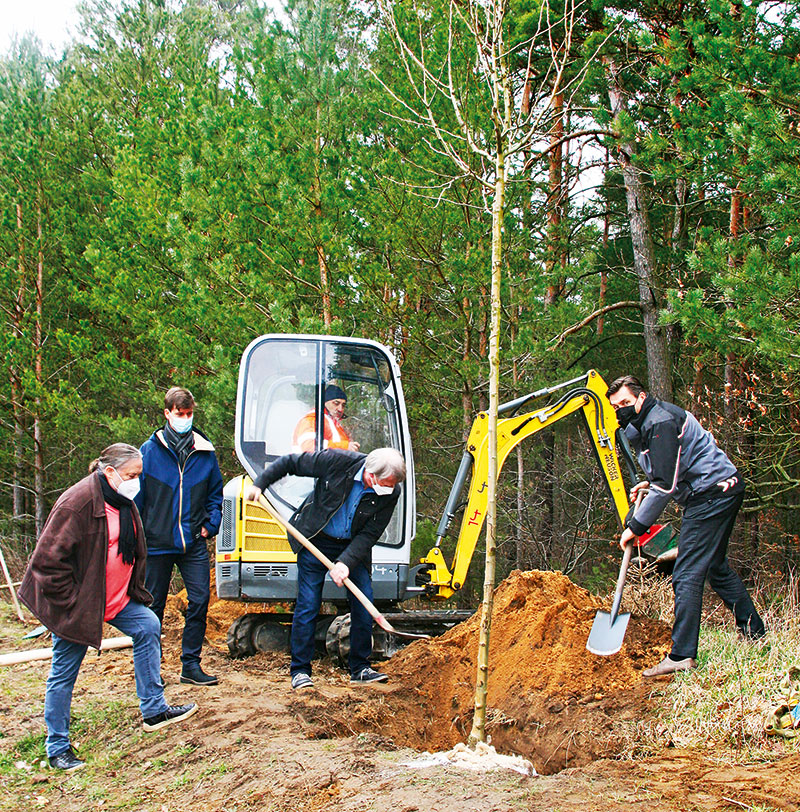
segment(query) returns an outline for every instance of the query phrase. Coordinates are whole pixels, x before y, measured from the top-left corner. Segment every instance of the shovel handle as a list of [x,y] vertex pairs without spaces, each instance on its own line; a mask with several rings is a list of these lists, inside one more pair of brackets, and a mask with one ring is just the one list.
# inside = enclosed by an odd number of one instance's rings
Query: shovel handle
[[[335,564],[303,534],[281,516],[277,509],[269,499],[262,493],[258,499],[259,504],[272,515],[275,520],[330,571]],[[369,613],[379,626],[388,632],[394,633],[394,629],[362,591],[348,578],[344,578],[344,584]]]
[[[610,616],[610,625],[613,625],[619,613],[626,576],[635,543],[633,539],[625,546],[622,561],[617,581]],[[637,492],[637,497],[635,503],[635,508],[638,508],[649,489],[643,488]]]
[[610,615],[610,625],[613,625],[619,613],[627,572],[632,555],[633,543],[628,543],[625,548],[621,565],[616,585],[614,598]]
[[[259,504],[292,536],[330,571],[335,564],[301,532],[281,516],[277,508],[263,491],[258,498]],[[428,635],[401,632],[395,629],[358,586],[347,577],[343,582],[345,586],[363,606],[374,620],[384,631],[403,637],[415,639],[427,639]]]

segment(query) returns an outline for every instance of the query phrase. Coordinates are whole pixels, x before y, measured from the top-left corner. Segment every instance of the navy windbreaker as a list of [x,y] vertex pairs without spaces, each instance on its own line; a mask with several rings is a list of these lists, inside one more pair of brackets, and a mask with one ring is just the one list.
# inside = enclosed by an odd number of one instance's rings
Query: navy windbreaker
[[216,536],[221,520],[223,482],[213,445],[200,431],[194,430],[194,449],[187,458],[181,471],[177,455],[167,444],[163,430],[157,430],[142,446],[143,467],[140,492],[135,499],[143,521],[149,555],[182,553],[201,536],[201,528],[205,527],[210,537]]

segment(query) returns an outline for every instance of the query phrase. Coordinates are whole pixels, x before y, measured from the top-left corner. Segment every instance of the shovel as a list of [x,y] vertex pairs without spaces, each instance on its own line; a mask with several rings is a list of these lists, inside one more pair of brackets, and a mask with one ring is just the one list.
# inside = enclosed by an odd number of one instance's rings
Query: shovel
[[627,572],[634,544],[631,542],[626,545],[616,587],[611,613],[597,611],[586,646],[591,653],[602,656],[609,656],[618,652],[621,648],[631,613],[619,613],[623,590]]
[[[259,504],[291,535],[330,571],[335,564],[298,530],[281,516],[277,509],[267,497],[262,493],[258,499]],[[349,578],[345,578],[343,583],[363,606],[378,625],[385,631],[400,637],[411,639],[429,639],[429,635],[396,630],[367,597]]]
[[[595,617],[586,646],[591,653],[601,656],[609,656],[618,652],[621,648],[631,613],[619,613],[620,606],[627,572],[636,540],[632,539],[625,547],[621,566],[617,581],[611,612],[598,611]],[[638,506],[646,493],[643,489],[638,492],[636,505]]]

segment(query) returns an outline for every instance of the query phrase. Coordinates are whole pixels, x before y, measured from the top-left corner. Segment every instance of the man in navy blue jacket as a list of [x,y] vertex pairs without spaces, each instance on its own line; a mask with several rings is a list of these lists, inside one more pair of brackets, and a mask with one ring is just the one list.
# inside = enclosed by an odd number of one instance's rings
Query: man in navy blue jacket
[[165,426],[154,433],[141,448],[143,463],[140,492],[135,501],[141,514],[147,543],[146,587],[153,596],[152,611],[162,620],[173,567],[177,565],[186,587],[188,602],[182,641],[180,682],[204,686],[218,684],[218,678],[203,672],[200,664],[210,592],[209,562],[207,540],[217,535],[221,519],[223,481],[213,446],[204,433],[192,428],[195,401],[190,391],[180,387],[172,387],[165,395]]
[[630,496],[632,503],[641,489],[647,488],[647,495],[627,519],[620,541],[622,548],[654,524],[669,501],[673,500],[684,507],[677,555],[672,577],[675,605],[671,652],[659,663],[643,671],[644,677],[656,677],[695,668],[696,662],[704,585],[707,579],[733,613],[739,633],[746,639],[757,639],[765,635],[765,627],[742,581],[730,566],[727,557],[728,542],[744,496],[745,487],[740,474],[725,453],[718,448],[712,434],[703,428],[692,414],[673,404],[652,398],[633,375],[616,379],[608,388],[607,396],[647,478],[633,487]]

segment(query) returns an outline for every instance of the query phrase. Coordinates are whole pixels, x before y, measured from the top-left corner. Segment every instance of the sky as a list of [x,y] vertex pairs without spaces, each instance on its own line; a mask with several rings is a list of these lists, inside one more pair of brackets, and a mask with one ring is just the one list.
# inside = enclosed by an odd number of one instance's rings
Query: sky
[[46,51],[53,47],[59,52],[70,38],[70,30],[74,30],[78,16],[76,10],[79,0],[0,0],[0,53],[7,53],[14,34],[22,35],[32,30],[39,38]]

